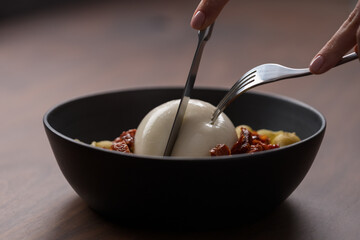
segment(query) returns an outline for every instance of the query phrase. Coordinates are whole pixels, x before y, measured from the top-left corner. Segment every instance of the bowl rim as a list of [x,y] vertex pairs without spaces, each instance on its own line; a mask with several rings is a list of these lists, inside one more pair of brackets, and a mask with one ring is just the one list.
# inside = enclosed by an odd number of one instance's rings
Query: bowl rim
[[[326,120],[324,116],[320,111],[309,105],[303,102],[290,97],[274,93],[256,91],[252,90],[247,91],[246,94],[249,94],[274,98],[279,100],[286,101],[304,108],[308,109],[316,114],[321,119],[321,126],[314,134],[296,143],[286,146],[280,148],[257,152],[250,154],[240,154],[227,156],[189,157],[165,156],[156,156],[133,154],[125,153],[96,147],[69,137],[63,134],[52,127],[48,120],[49,115],[55,110],[73,102],[83,100],[83,99],[124,92],[150,90],[178,90],[183,88],[181,87],[168,87],[146,87],[130,88],[98,92],[71,98],[67,100],[54,105],[46,111],[43,117],[43,123],[46,128],[53,133],[64,140],[69,141],[72,143],[88,148],[99,151],[103,151],[108,154],[115,154],[132,158],[160,161],[166,160],[167,161],[201,161],[217,161],[245,159],[254,156],[266,154],[273,152],[283,151],[289,148],[294,147],[305,142],[309,141],[317,136],[326,129]],[[212,90],[227,91],[230,89],[214,87],[195,87],[194,90]]]

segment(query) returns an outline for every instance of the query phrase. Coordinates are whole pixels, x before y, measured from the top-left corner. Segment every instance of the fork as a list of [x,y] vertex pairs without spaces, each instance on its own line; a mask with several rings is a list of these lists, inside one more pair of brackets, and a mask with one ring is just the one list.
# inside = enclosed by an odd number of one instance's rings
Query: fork
[[[214,124],[218,117],[225,109],[228,105],[232,102],[240,95],[250,89],[260,85],[281,80],[305,76],[312,74],[308,68],[304,68],[300,69],[290,68],[277,64],[270,63],[257,66],[244,74],[232,87],[222,100],[218,104],[212,116],[211,120],[211,124]],[[336,66],[338,66],[356,59],[358,59],[357,53],[353,52],[343,57]]]

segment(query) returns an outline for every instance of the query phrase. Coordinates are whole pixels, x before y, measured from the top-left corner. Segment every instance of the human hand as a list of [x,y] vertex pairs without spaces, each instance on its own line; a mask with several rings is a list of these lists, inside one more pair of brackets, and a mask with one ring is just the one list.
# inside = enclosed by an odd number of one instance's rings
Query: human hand
[[347,52],[351,49],[355,47],[355,50],[357,53],[360,46],[360,0],[359,0],[354,9],[346,20],[332,37],[318,53],[314,58],[310,64],[309,68],[312,73],[316,74],[320,74],[325,72],[334,67]]
[[213,23],[225,5],[229,0],[201,0],[201,1],[197,7],[192,17],[190,25],[195,29],[200,30],[201,30],[207,27]]

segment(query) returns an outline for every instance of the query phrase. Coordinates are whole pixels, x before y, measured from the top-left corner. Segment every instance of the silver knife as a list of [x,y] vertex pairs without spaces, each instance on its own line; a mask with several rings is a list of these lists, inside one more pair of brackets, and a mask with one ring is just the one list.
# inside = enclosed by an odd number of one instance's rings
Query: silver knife
[[166,148],[164,152],[164,156],[170,156],[172,152],[177,137],[182,124],[185,113],[195,81],[199,66],[202,54],[205,44],[210,38],[213,29],[214,23],[208,27],[204,30],[198,31],[198,43],[192,63],[188,76],[183,93],[177,112],[171,131],[169,137]]

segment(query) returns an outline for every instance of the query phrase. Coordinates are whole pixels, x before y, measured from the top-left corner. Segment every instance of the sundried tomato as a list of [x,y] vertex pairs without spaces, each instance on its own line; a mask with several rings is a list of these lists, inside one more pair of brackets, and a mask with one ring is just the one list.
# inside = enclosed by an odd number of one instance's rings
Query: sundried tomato
[[250,132],[245,128],[241,128],[241,133],[240,137],[236,143],[235,143],[231,149],[231,154],[238,154],[245,153],[249,152],[251,148],[252,136]]
[[220,144],[216,145],[214,148],[213,147],[210,151],[211,156],[220,156],[231,155],[231,152],[228,146],[224,144]]
[[136,129],[131,129],[127,131],[123,131],[121,135],[114,140],[115,144],[117,142],[125,141],[125,142],[130,150],[130,152],[133,152],[134,150],[134,138],[136,131]]
[[[251,153],[268,150],[270,149],[279,148],[279,145],[271,144],[270,145],[270,141],[268,137],[264,135],[260,135],[255,131],[250,132],[247,128],[241,128],[241,131],[240,136],[237,142],[232,146],[231,151],[230,150],[231,155],[245,153]],[[212,157],[213,156],[230,155],[228,154],[222,154],[222,151],[226,151],[217,147],[220,145],[222,146],[220,147],[225,149],[228,148],[225,144],[220,144],[213,148],[210,152]]]
[[114,141],[111,147],[111,149],[117,151],[127,153],[131,153],[131,152],[125,140],[123,140],[119,139],[118,141]]

